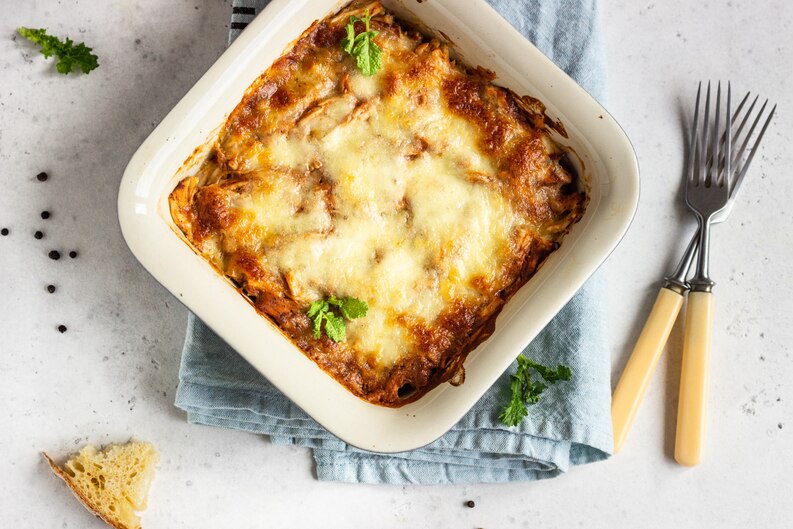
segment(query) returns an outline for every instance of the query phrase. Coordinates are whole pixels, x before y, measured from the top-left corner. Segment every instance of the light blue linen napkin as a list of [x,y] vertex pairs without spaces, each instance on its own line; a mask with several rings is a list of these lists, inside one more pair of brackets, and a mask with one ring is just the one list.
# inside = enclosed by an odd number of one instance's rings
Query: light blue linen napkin
[[[509,397],[509,373],[514,372],[515,364],[492,387],[463,419],[440,439],[423,448],[399,454],[381,455],[354,449],[325,430],[277,390],[194,315],[189,316],[175,405],[187,412],[189,422],[268,434],[273,442],[313,448],[318,479],[351,482],[407,484],[499,482],[551,478],[567,471],[570,466],[605,459],[613,450],[610,410],[610,362],[603,303],[605,298],[604,279],[596,274],[523,352],[528,357],[552,366],[562,362],[572,368],[573,380],[550,387],[520,426],[509,428],[500,423],[497,416]],[[490,4],[555,62],[597,98],[603,98],[605,85],[596,0],[488,0]],[[234,39],[269,0],[234,0],[230,40]]]

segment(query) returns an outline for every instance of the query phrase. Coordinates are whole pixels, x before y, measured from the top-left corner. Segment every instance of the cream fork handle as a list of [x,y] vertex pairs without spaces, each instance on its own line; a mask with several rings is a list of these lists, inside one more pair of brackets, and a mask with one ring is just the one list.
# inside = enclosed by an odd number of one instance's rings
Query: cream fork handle
[[669,288],[661,288],[648,318],[612,396],[612,416],[614,440],[614,452],[616,453],[621,449],[641,402],[669,335],[683,303],[683,295]]
[[686,314],[678,410],[675,450],[675,458],[678,463],[685,466],[697,466],[701,461],[703,456],[709,376],[713,303],[711,292],[689,292]]

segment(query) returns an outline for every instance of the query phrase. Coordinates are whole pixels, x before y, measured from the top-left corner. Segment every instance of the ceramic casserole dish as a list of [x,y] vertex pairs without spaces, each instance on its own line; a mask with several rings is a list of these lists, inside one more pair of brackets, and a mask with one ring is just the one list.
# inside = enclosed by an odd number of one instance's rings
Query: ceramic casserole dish
[[496,13],[484,0],[470,0],[462,10],[457,0],[383,0],[384,7],[397,16],[450,43],[452,53],[471,66],[481,66],[496,73],[495,83],[544,102],[549,118],[561,121],[568,135],[553,138],[576,154],[575,167],[590,199],[583,217],[571,230],[560,247],[548,257],[535,276],[510,299],[498,317],[493,335],[469,354],[465,362],[465,381],[461,386],[440,385],[416,401],[398,408],[379,407],[355,397],[298,350],[271,322],[261,316],[234,287],[181,239],[169,212],[168,195],[183,178],[207,156],[208,148],[194,150],[212,137],[243,96],[247,87],[314,21],[338,10],[344,3],[337,0],[273,0],[145,140],[128,165],[121,184],[118,205],[121,230],[131,250],[151,274],[289,398],[336,436],[361,449],[383,452],[405,451],[428,444],[446,432],[466,413],[613,250],[630,224],[638,199],[638,167],[631,144],[619,126],[597,102]]

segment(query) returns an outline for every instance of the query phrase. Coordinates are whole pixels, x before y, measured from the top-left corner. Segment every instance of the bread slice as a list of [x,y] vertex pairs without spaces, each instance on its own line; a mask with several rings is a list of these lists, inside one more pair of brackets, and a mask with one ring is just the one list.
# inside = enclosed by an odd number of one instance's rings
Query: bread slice
[[140,519],[136,513],[146,508],[148,492],[155,474],[155,467],[160,458],[153,444],[133,440],[125,444],[111,444],[100,450],[90,445],[81,449],[78,455],[68,460],[63,467],[59,467],[46,453],[42,453],[54,472],[63,479],[83,505],[115,529],[140,529]]

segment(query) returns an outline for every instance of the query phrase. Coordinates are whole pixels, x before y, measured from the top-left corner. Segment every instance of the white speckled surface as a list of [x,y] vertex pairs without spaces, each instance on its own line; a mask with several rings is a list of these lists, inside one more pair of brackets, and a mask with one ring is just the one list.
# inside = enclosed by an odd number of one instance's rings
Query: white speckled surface
[[[728,225],[714,229],[712,277],[717,281],[708,444],[704,466],[687,471],[671,461],[681,336],[677,327],[623,452],[610,461],[580,468],[554,481],[481,486],[405,487],[341,485],[315,482],[308,451],[271,445],[259,436],[188,425],[172,404],[186,311],[137,264],[122,241],[115,216],[116,188],[129,157],[157,122],[225,48],[229,4],[219,1],[16,2],[0,0],[3,17],[0,58],[0,226],[12,231],[0,240],[0,451],[0,512],[7,527],[101,528],[71,497],[37,456],[42,449],[59,458],[86,442],[122,441],[132,434],[156,443],[163,456],[144,521],[146,528],[361,527],[443,527],[646,527],[786,527],[793,516],[790,488],[793,483],[793,369],[790,346],[793,336],[793,231],[788,228],[793,194],[790,109],[793,105],[793,8],[787,2],[603,2],[603,21],[608,49],[611,110],[635,143],[643,173],[642,199],[634,225],[608,263],[614,374],[619,374],[665,272],[691,223],[677,200],[681,152],[680,115],[689,105],[698,78],[731,78],[736,90],[760,90],[781,106]],[[84,40],[98,52],[102,66],[89,76],[62,78],[26,43],[12,37],[18,25],[41,26]],[[34,175],[48,170],[51,180],[39,184]],[[50,249],[62,250],[59,262],[46,258]],[[39,228],[47,234],[40,242],[31,235]],[[462,506],[469,498],[477,501],[474,510]],[[76,260],[64,255],[73,248],[80,252]],[[45,208],[53,213],[45,222],[39,215]]]

